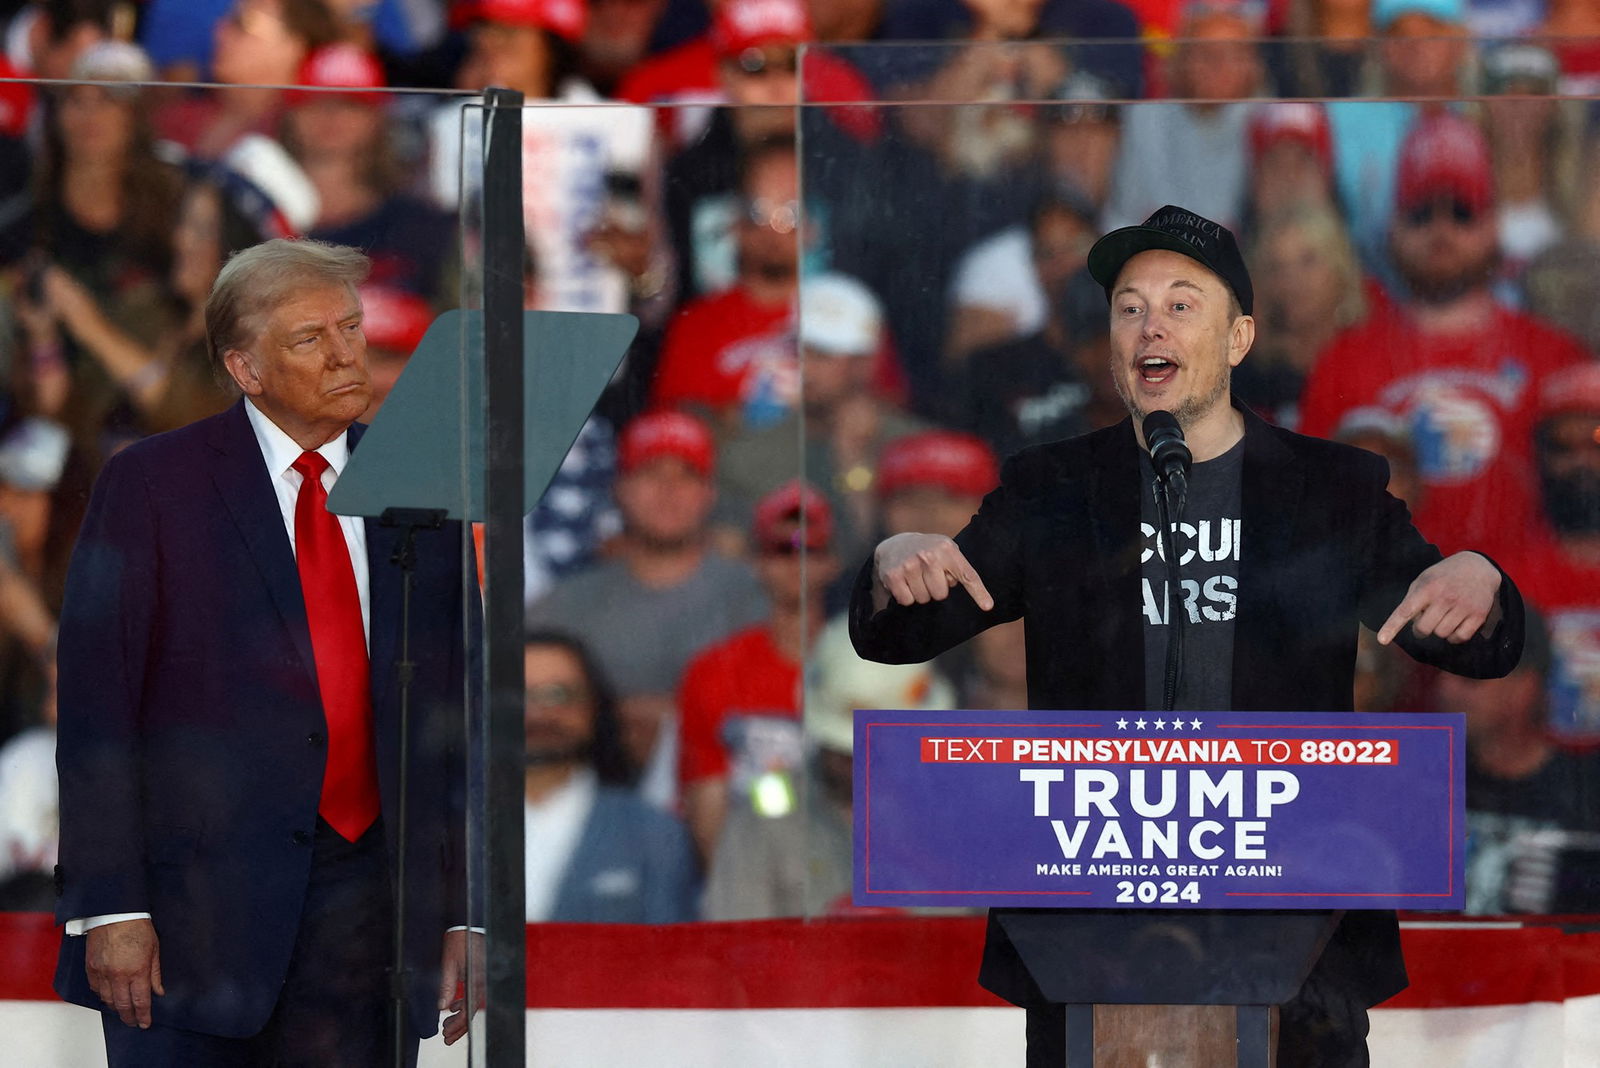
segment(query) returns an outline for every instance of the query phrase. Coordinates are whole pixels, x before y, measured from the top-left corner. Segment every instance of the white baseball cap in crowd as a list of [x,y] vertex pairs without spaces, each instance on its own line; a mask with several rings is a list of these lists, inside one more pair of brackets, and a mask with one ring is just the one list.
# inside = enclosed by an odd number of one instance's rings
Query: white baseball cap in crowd
[[802,279],[799,298],[800,316],[799,334],[802,347],[833,355],[851,355],[868,356],[876,354],[881,346],[883,313],[880,302],[870,289],[858,280],[840,273],[828,272]]
[[856,654],[849,635],[848,618],[842,615],[827,624],[813,645],[807,660],[803,721],[807,737],[821,748],[845,754],[853,751],[855,709],[883,709],[924,710],[955,708],[955,690],[930,664],[888,665],[864,660]]

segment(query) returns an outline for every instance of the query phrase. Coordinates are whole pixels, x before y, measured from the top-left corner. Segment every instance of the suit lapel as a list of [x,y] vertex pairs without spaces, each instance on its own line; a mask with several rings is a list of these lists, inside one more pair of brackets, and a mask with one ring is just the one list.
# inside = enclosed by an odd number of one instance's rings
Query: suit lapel
[[239,532],[299,652],[304,668],[315,685],[316,673],[300,579],[272,481],[241,400],[214,425],[209,444],[219,455],[212,477],[216,489]]
[[1264,421],[1242,406],[1246,427],[1241,493],[1242,531],[1239,570],[1239,610],[1235,626],[1233,665],[1234,707],[1244,710],[1257,709],[1256,682],[1269,674],[1257,670],[1260,656],[1276,647],[1280,636],[1273,631],[1282,617],[1270,608],[1274,601],[1273,576],[1282,573],[1281,563],[1291,554],[1295,517],[1300,513],[1306,472]]
[[[1141,576],[1140,496],[1144,489],[1139,468],[1137,442],[1129,419],[1103,440],[1091,458],[1089,476],[1089,512],[1094,538],[1094,560],[1102,561],[1104,590],[1110,610],[1105,613],[1101,634],[1101,663],[1109,668],[1101,673],[1104,689],[1102,708],[1137,710],[1144,708],[1144,643],[1140,580]],[[1139,667],[1138,671],[1111,669],[1110,665],[1126,664],[1132,659]]]

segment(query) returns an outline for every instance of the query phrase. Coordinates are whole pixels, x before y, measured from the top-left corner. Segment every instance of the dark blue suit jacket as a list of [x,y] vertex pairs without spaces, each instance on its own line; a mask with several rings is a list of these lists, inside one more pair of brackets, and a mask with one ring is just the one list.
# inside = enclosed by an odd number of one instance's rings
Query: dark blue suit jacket
[[[111,460],[97,481],[69,573],[59,639],[61,836],[57,919],[127,912],[150,912],[159,938],[165,996],[154,998],[154,1022],[224,1036],[254,1035],[267,1021],[287,969],[307,883],[325,757],[324,722],[298,573],[271,479],[241,402],[222,414],[134,444]],[[468,659],[464,604],[476,600],[464,586],[460,527],[454,524],[419,535],[412,640],[416,668],[410,718],[407,877],[408,991],[413,1028],[424,1038],[437,1030],[436,991],[442,935],[466,919],[462,850],[463,700]],[[399,728],[395,665],[400,635],[401,578],[389,559],[398,533],[368,520],[371,678],[378,766],[391,865],[398,790]],[[101,1008],[84,972],[84,938],[65,937],[55,987],[70,1002]],[[352,447],[365,428],[350,428]]]

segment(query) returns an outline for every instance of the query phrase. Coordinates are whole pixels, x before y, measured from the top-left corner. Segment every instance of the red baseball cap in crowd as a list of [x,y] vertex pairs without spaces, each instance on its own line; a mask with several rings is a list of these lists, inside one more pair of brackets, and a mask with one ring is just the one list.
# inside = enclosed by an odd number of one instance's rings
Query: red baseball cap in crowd
[[716,8],[711,33],[712,43],[721,55],[737,56],[749,49],[769,44],[797,44],[810,41],[813,35],[806,6],[801,0],[725,0]]
[[[830,545],[832,534],[832,511],[826,499],[814,488],[796,479],[788,482],[761,498],[755,509],[753,527],[755,541],[761,550],[787,550],[802,548],[812,551],[825,551]],[[800,529],[790,529],[788,525],[797,522]]]
[[685,413],[674,411],[661,411],[636,417],[625,429],[619,443],[618,461],[620,473],[627,474],[658,457],[680,458],[703,477],[710,478],[714,467],[715,444],[709,431],[701,421]]
[[1600,364],[1583,364],[1567,368],[1545,378],[1540,386],[1537,402],[1538,415],[1541,419],[1558,415],[1575,413],[1600,414]]
[[1302,145],[1316,157],[1325,175],[1332,173],[1332,142],[1330,125],[1322,104],[1309,102],[1290,101],[1259,104],[1252,111],[1249,130],[1253,156],[1257,161],[1271,148],[1280,143],[1294,143]]
[[357,287],[363,309],[363,332],[369,345],[410,354],[414,352],[434,319],[433,309],[428,301],[413,293],[390,286],[368,283]]
[[976,436],[955,431],[935,430],[909,435],[895,440],[885,448],[879,460],[877,486],[880,497],[888,497],[903,489],[924,486],[941,488],[953,494],[968,496],[982,496],[995,487],[999,480],[997,461],[990,447]]
[[[308,87],[365,90],[381,90],[387,87],[385,72],[375,56],[359,46],[346,42],[339,42],[319,48],[312,52],[300,69],[296,85]],[[334,98],[352,101],[375,107],[382,103],[382,92],[348,92],[333,94],[313,93],[292,89],[286,96],[288,105],[295,108],[320,98]]]
[[587,13],[585,0],[460,0],[452,10],[451,24],[458,29],[476,21],[487,21],[548,30],[570,41],[581,41],[585,30]]
[[1489,147],[1483,134],[1473,122],[1451,113],[1445,112],[1423,117],[1412,128],[1403,142],[1397,170],[1396,205],[1403,211],[1449,196],[1479,211],[1492,207],[1494,200],[1494,181]]
[[[28,129],[34,101],[34,87],[23,81],[0,82],[0,135],[18,138],[23,137]],[[0,54],[0,78],[23,78],[23,74],[16,69]]]

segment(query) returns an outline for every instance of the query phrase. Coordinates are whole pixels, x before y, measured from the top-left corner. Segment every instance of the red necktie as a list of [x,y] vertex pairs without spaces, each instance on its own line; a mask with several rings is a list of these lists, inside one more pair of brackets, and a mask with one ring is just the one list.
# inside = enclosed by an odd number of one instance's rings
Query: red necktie
[[327,510],[321,475],[330,465],[319,453],[307,451],[292,465],[303,477],[295,508],[296,554],[327,730],[327,760],[318,814],[344,838],[353,842],[375,821],[380,808],[369,687],[369,669],[359,595],[347,545],[337,518]]

